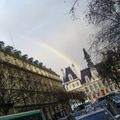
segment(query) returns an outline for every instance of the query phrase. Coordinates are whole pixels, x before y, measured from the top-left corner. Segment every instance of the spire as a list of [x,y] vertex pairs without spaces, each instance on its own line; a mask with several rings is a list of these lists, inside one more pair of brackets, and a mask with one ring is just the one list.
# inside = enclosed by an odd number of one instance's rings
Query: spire
[[86,59],[87,64],[89,68],[92,67],[93,67],[93,62],[91,60],[90,56],[84,48],[83,49],[84,55],[84,59]]

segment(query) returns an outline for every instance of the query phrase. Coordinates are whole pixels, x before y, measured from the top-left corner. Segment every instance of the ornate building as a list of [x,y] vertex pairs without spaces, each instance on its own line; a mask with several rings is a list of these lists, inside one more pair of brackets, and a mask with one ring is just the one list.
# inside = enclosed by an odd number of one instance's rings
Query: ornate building
[[69,67],[65,69],[65,73],[63,78],[64,80],[63,84],[67,92],[68,91],[74,91],[72,90],[79,91],[84,91],[86,94],[88,100],[92,100],[93,101],[100,97],[104,96],[110,93],[115,91],[117,89],[114,83],[109,82],[108,84],[107,81],[104,85],[103,82],[100,78],[98,72],[98,68],[96,64],[95,66],[91,60],[89,55],[85,49],[83,49],[85,59],[87,63],[88,68],[86,68],[80,71],[81,78],[80,76],[80,78],[78,77],[77,76],[73,70]]
[[79,89],[81,87],[81,83],[80,80],[73,69],[71,67],[67,67],[66,69],[65,67],[65,76],[63,78],[64,81],[63,84],[67,92],[68,91],[73,91]]
[[65,95],[65,91],[62,85],[62,80],[58,77],[60,76],[50,69],[47,68],[41,63],[37,60],[34,61],[32,57],[28,59],[28,55],[22,55],[20,51],[13,49],[13,47],[9,46],[4,47],[4,42],[1,41],[0,44],[0,114],[7,114],[21,112],[30,110],[41,109],[44,113],[46,117],[46,119],[52,120],[53,115],[60,112],[64,115],[68,112],[69,112],[70,108],[68,102],[68,100]]

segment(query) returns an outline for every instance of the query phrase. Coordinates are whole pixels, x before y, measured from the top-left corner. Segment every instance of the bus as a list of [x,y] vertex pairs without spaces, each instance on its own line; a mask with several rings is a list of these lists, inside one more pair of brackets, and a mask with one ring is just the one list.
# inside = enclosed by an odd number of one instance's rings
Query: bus
[[38,110],[35,110],[31,111],[25,112],[14,114],[9,115],[0,117],[0,120],[46,120],[44,115],[42,111]]

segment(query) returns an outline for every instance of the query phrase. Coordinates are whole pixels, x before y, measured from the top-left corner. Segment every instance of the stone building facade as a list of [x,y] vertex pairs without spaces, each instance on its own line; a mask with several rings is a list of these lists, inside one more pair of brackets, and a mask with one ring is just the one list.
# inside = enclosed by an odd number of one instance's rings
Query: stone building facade
[[[13,47],[9,46],[4,47],[4,42],[1,41],[0,44],[0,114],[7,114],[20,112],[38,109],[41,109],[45,115],[47,120],[52,120],[52,118],[56,113],[60,113],[64,115],[68,113],[70,109],[68,101],[64,95],[65,91],[62,85],[62,82],[59,76],[55,72],[50,69],[47,68],[41,63],[37,60],[34,61],[32,57],[28,59],[28,55],[22,55],[20,51],[13,49]],[[62,99],[61,95],[62,96],[64,97]]]
[[66,91],[73,91],[79,89],[81,87],[81,83],[80,80],[76,74],[71,67],[67,67],[65,70],[65,75],[64,73],[65,76],[63,78],[63,86],[65,87]]
[[85,59],[87,63],[87,65],[88,67],[80,71],[80,77],[78,76],[77,75],[75,71],[71,67],[67,67],[65,70],[63,80],[64,78],[63,84],[67,92],[68,91],[84,91],[86,95],[88,100],[93,101],[94,101],[98,98],[99,98],[108,94],[116,91],[117,87],[115,84],[109,81],[109,83],[107,82],[103,84],[103,82],[100,77],[98,73],[97,66],[98,65],[93,65],[93,64],[88,53],[87,53],[85,49],[83,49]]
[[94,101],[98,98],[102,97],[106,95],[116,91],[116,89],[117,89],[115,84],[113,83],[106,83],[105,85],[99,76],[97,71],[95,67],[91,67],[93,68],[87,68],[81,71],[81,81],[82,87],[79,89],[85,92],[87,96],[88,100],[90,100]]

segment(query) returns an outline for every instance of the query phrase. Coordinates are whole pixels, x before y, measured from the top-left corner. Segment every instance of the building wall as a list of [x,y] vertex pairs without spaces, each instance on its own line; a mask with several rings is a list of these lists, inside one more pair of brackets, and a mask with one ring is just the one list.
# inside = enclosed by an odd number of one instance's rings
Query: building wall
[[89,80],[89,78],[86,78],[86,83],[82,84],[82,87],[80,89],[84,91],[86,93],[88,100],[95,101],[97,98],[102,97],[113,92],[116,92],[114,91],[118,88],[116,88],[114,83],[110,83],[112,84],[106,82],[106,83],[105,85],[99,76],[95,68],[92,68],[91,70],[92,76]]
[[[52,120],[53,115],[57,112],[60,112],[59,106],[63,111],[67,112],[67,109],[69,109],[69,106],[68,101],[62,101],[62,99],[60,100],[58,95],[62,92],[64,93],[65,91],[62,85],[61,79],[60,79],[58,75],[53,72],[52,71],[45,68],[41,68],[33,64],[28,62],[28,61],[21,58],[16,57],[14,54],[9,53],[4,50],[0,50],[0,89],[1,87],[0,92],[5,92],[5,96],[2,96],[8,99],[13,99],[9,102],[13,102],[14,104],[11,108],[11,109],[9,113],[22,112],[24,111],[38,109],[42,109],[43,111],[46,115],[47,119],[51,119]],[[5,99],[6,103],[8,100]],[[63,106],[66,106],[64,109]]]
[[97,71],[95,67],[91,67],[93,68],[90,68],[91,75],[91,79],[89,76],[85,75],[85,83],[81,84],[81,83],[79,78],[75,79],[69,80],[69,82],[67,82],[63,83],[64,87],[65,87],[66,91],[84,91],[86,95],[88,100],[94,101],[98,98],[106,95],[112,92],[113,92],[117,89],[114,83],[107,83],[107,81],[104,85],[103,82],[99,76]]
[[79,88],[80,86],[81,88],[81,84],[79,79],[74,79],[76,80],[72,80],[63,84],[67,92],[68,91],[72,91]]
[[56,75],[55,75],[48,70],[48,71],[35,65],[35,64],[30,63],[28,60],[25,60],[21,58],[16,57],[14,54],[11,54],[3,50],[0,50],[0,60],[3,61],[10,63],[14,65],[16,65],[20,67],[31,71],[39,74],[44,76],[56,79],[60,80],[60,78]]

